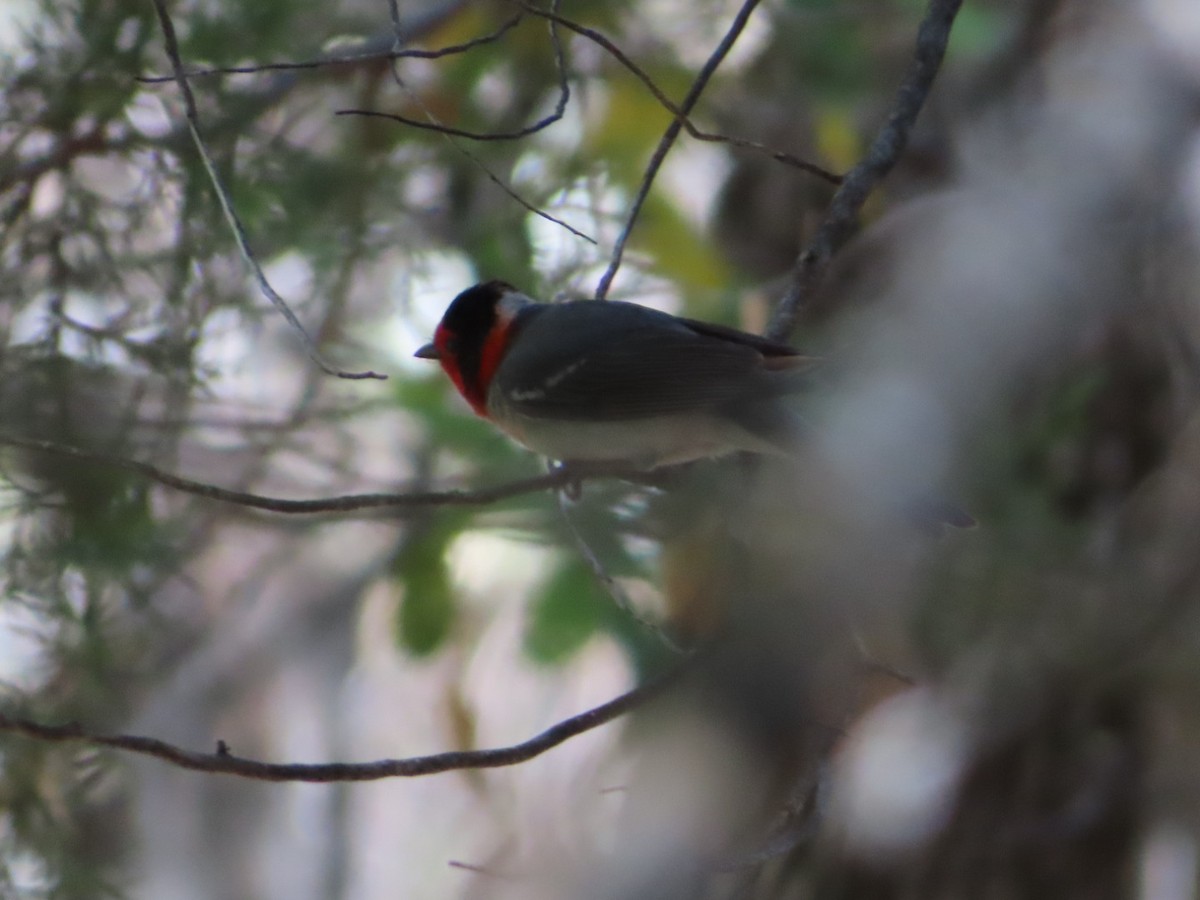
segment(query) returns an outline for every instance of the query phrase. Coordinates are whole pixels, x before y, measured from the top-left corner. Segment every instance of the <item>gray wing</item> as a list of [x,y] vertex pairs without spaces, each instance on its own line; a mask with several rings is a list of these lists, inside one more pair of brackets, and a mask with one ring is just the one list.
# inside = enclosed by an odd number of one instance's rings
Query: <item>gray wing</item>
[[[720,409],[794,388],[789,373],[767,371],[762,352],[753,344],[695,330],[685,321],[637,305],[609,302],[602,313],[599,301],[583,301],[542,308],[523,328],[519,339],[502,363],[498,374],[506,389],[503,401],[514,413],[536,418],[622,420]],[[607,337],[601,345],[591,339],[592,327],[602,327]]]

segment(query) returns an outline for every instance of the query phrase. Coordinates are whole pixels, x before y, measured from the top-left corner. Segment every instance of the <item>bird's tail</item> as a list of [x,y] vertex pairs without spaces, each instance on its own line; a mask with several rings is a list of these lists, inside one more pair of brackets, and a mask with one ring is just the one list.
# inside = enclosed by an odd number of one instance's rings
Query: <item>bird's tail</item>
[[796,454],[802,441],[811,434],[811,429],[802,416],[778,398],[741,404],[729,412],[730,417],[742,428],[756,439],[766,444],[768,448],[781,454],[790,456]]
[[[763,449],[787,456],[795,456],[800,452],[803,442],[812,436],[812,426],[783,399],[743,404],[730,412],[731,417],[746,431],[764,445]],[[916,495],[901,504],[897,512],[918,526],[936,531],[945,526],[962,529],[974,527],[976,523],[974,518],[958,504],[929,495]]]

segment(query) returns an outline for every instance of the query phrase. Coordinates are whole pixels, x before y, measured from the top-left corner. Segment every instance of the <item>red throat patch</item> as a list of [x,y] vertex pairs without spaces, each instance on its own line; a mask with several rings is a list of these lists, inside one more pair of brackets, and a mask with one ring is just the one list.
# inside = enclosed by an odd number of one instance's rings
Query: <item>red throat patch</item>
[[438,352],[438,360],[445,373],[451,380],[461,395],[479,412],[480,411],[472,398],[472,391],[464,382],[463,376],[458,364],[458,357],[450,348],[453,336],[444,326],[439,325],[435,331],[433,343]]
[[464,372],[460,364],[460,352],[451,351],[454,335],[440,325],[434,335],[434,344],[439,353],[439,362],[460,393],[478,415],[488,417],[486,405],[488,386],[506,351],[511,322],[511,318],[501,317],[489,331],[479,349],[478,372]]
[[[493,376],[508,348],[508,341],[511,332],[512,318],[505,316],[499,318],[489,333],[484,343],[481,354],[479,372],[479,383],[481,401],[485,408],[487,391]],[[485,411],[476,407],[483,415]]]

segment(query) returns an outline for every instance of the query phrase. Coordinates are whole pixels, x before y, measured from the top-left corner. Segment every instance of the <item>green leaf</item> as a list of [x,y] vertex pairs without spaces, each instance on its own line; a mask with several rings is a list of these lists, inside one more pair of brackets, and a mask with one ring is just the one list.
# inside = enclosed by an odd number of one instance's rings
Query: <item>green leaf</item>
[[449,634],[457,611],[449,569],[445,561],[446,550],[450,539],[457,531],[441,528],[410,539],[397,556],[396,569],[405,589],[396,622],[398,644],[418,657],[432,654],[440,648]]
[[613,601],[602,594],[592,575],[580,561],[567,560],[551,575],[532,604],[524,642],[525,651],[535,661],[546,664],[561,664],[581,649],[587,641],[607,620]]

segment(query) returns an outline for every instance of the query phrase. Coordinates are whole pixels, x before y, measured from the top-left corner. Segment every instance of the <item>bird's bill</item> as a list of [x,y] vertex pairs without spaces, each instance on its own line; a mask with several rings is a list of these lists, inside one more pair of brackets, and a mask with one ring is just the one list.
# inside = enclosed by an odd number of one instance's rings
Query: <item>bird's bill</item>
[[414,357],[423,359],[436,360],[440,359],[440,355],[437,349],[433,343],[429,343],[419,348],[414,354]]

